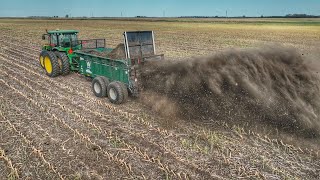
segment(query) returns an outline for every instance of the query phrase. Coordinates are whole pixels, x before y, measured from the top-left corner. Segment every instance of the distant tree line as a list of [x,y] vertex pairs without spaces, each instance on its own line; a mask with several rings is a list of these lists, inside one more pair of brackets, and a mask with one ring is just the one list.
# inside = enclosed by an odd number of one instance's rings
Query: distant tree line
[[[28,16],[28,18],[61,18],[58,16]],[[60,17],[63,18],[69,18],[70,17],[67,13],[64,17]]]
[[[284,16],[266,16],[262,15],[258,17],[256,16],[245,16],[247,15],[239,16],[234,16],[230,17],[222,16],[187,16],[171,17],[171,18],[316,18],[320,18],[320,15],[316,15],[300,14],[288,14]],[[30,16],[27,18],[33,18],[38,19],[45,18],[49,19],[52,18],[81,18],[85,19],[90,18],[90,19],[109,18],[120,18],[118,17],[85,17],[87,16],[79,17],[69,17],[71,16],[67,14],[67,15],[61,17],[57,16]],[[161,18],[159,17],[139,16],[138,16],[135,16],[135,18]],[[170,18],[169,16],[165,18]]]
[[260,17],[252,16],[245,16],[247,15],[239,16],[234,16],[230,17],[222,16],[181,16],[177,18],[320,18],[320,14],[319,16],[315,15],[299,14],[288,14],[284,16],[267,16],[261,15]]
[[320,17],[320,16],[311,15],[303,14],[288,14],[284,17],[291,18],[316,18]]

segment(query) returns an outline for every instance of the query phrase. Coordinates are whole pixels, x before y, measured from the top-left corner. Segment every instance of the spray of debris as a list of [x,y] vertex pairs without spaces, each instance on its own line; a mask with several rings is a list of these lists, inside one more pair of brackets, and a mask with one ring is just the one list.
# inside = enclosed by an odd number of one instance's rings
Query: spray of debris
[[168,61],[146,64],[143,68],[141,74],[142,85],[146,95],[142,100],[159,112],[172,116],[174,115],[187,119],[206,121],[215,121],[242,122],[260,124],[267,124],[286,132],[302,134],[309,137],[319,136],[320,132],[320,79],[317,74],[315,66],[311,67],[309,62],[305,57],[297,51],[291,48],[269,46],[261,48],[242,50],[233,49],[222,52],[209,57],[202,57],[181,61]]

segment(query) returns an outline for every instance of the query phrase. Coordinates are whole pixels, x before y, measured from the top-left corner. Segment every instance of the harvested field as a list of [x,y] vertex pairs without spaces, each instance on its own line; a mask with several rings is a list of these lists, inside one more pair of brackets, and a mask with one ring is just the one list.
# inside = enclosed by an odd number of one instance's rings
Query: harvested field
[[[118,105],[111,104],[107,100],[95,97],[91,91],[91,83],[76,73],[51,79],[46,76],[38,61],[41,44],[41,36],[46,29],[80,29],[80,39],[106,38],[109,47],[115,47],[122,42],[122,32],[126,30],[155,30],[158,54],[164,53],[167,58],[183,61],[194,56],[215,54],[225,48],[240,48],[255,47],[267,43],[278,43],[284,46],[297,48],[305,56],[314,60],[320,58],[319,47],[320,37],[319,20],[313,20],[312,23],[305,24],[306,19],[280,23],[271,19],[266,22],[249,20],[241,22],[237,21],[224,22],[214,21],[181,22],[177,20],[167,22],[143,20],[41,20],[19,19],[0,19],[0,163],[0,179],[236,179],[240,178],[251,179],[319,179],[320,175],[319,137],[307,138],[273,127],[249,127],[241,123],[234,123],[214,115],[214,122],[200,121],[197,117],[169,116],[165,113],[161,113],[161,106],[153,107],[145,101],[146,96],[136,99],[130,99],[126,104]],[[160,102],[166,102],[164,98],[158,100],[162,92],[156,92],[151,98]]]

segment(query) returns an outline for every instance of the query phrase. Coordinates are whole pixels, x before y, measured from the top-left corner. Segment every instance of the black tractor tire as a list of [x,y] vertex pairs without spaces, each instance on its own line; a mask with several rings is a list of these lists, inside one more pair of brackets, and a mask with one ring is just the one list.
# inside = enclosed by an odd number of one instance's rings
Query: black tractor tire
[[105,82],[101,76],[99,76],[95,77],[92,81],[92,90],[96,97],[106,97],[107,93],[107,87]]
[[126,93],[128,93],[127,90],[124,90],[122,83],[118,81],[114,81],[109,84],[107,89],[108,95],[109,100],[111,103],[118,104],[124,103],[126,99],[125,94]]
[[60,69],[59,65],[58,60],[54,52],[49,51],[45,51],[43,52],[44,62],[44,68],[46,72],[46,74],[50,77],[57,77],[60,73]]
[[60,74],[65,75],[69,74],[70,72],[70,65],[68,56],[63,52],[60,52],[56,51],[55,53],[57,57],[59,63],[60,69]]
[[39,58],[39,62],[40,66],[44,69],[44,53],[48,51],[44,50],[40,52]]

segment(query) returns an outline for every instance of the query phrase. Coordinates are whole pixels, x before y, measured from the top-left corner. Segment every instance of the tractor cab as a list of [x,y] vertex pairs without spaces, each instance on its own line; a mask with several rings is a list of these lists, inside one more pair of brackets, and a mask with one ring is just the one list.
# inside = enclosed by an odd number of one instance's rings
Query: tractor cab
[[52,49],[57,48],[61,49],[62,48],[69,48],[78,46],[78,32],[80,31],[72,30],[55,30],[51,31],[47,31],[47,34],[44,34],[42,37],[43,40],[48,39],[48,43],[49,45]]

